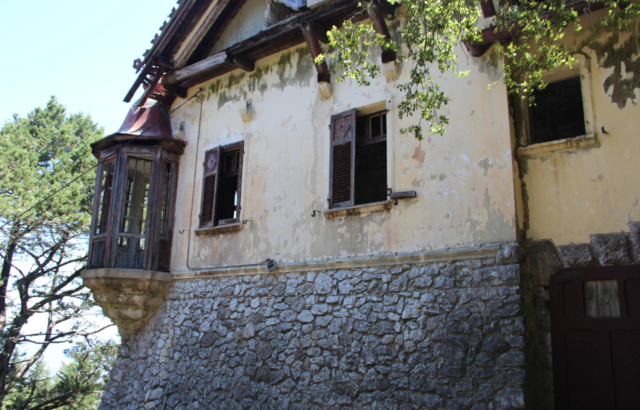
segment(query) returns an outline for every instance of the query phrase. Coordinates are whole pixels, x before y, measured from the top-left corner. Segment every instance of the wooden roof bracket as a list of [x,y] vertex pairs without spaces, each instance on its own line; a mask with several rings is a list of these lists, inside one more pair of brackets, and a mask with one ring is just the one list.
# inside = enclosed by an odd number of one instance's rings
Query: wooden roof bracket
[[249,59],[245,56],[241,54],[230,54],[228,61],[234,66],[247,72],[253,72],[255,69],[255,62]]
[[[513,40],[512,39],[523,27],[516,25],[511,27],[509,32],[505,31],[497,32],[493,26],[482,30],[482,39],[479,43],[469,44],[465,44],[472,57],[482,57],[496,41],[503,45]],[[603,9],[605,4],[598,1],[591,3],[584,0],[579,0],[565,4],[565,7],[576,11],[581,15]],[[492,0],[485,0],[481,2],[484,18],[495,16],[496,12]],[[543,18],[551,18],[555,13],[551,12],[547,12],[542,15]],[[621,4],[619,7],[624,8]]]
[[332,96],[332,90],[330,80],[330,73],[326,61],[320,64],[316,64],[315,60],[322,52],[320,41],[327,43],[329,42],[324,29],[318,24],[312,21],[302,22],[300,26],[301,31],[309,49],[317,71],[317,79],[319,86],[319,91],[322,98],[327,99]]
[[[390,13],[388,8],[386,8],[377,1],[372,1],[370,4],[368,9],[369,15],[372,21],[374,30],[379,34],[384,36],[387,41],[391,40],[390,33],[384,17]],[[391,49],[386,49],[382,46],[382,55],[381,59],[383,64],[395,62],[396,58],[396,52]]]
[[164,68],[156,67],[155,70],[155,74],[149,79],[145,82],[146,88],[142,96],[136,105],[136,108],[140,108],[144,106],[148,98],[150,98],[153,93],[156,86],[164,73]]
[[476,57],[480,57],[486,53],[492,45],[496,42],[500,42],[500,44],[504,45],[512,40],[512,36],[510,32],[503,31],[501,32],[496,32],[496,28],[493,26],[485,29],[481,31],[482,37],[481,42],[472,44],[466,43],[465,44],[471,56]]
[[216,69],[230,60],[230,56],[227,51],[221,51],[199,62],[172,72],[167,75],[163,78],[162,83],[165,86],[179,86],[182,88],[189,88],[181,85],[188,80],[202,75],[208,72]]
[[492,0],[481,0],[480,4],[484,18],[489,18],[495,16],[496,16],[496,12],[494,4]]

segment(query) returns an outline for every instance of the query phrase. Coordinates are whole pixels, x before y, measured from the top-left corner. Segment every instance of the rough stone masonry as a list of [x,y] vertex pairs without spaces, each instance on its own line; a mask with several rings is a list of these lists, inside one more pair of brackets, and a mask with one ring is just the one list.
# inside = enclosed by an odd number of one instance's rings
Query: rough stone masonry
[[496,258],[459,262],[393,266],[385,269],[376,268],[233,277],[212,277],[174,282],[164,303],[145,327],[122,348],[113,370],[99,409],[392,409],[524,409],[524,330],[519,291],[520,271],[518,264],[496,265]]

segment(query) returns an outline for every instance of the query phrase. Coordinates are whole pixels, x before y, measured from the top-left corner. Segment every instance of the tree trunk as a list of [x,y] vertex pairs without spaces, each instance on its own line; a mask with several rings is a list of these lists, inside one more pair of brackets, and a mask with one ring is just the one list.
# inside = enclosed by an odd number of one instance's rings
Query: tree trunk
[[11,228],[11,232],[12,236],[9,241],[5,251],[5,257],[3,261],[2,270],[0,276],[1,283],[0,284],[0,329],[4,328],[6,324],[6,300],[7,290],[10,274],[12,261],[17,245],[17,241],[14,236],[17,233],[15,228]]
[[[10,232],[11,236],[7,245],[0,275],[0,331],[4,332],[6,327],[6,305],[7,290],[12,266],[12,262],[17,246],[17,238],[18,228],[14,222]],[[2,351],[0,354],[0,408],[2,408],[5,394],[5,387],[7,374],[11,357],[15,348],[15,344],[11,342],[8,334],[3,335],[4,341]],[[10,329],[6,329],[7,333],[9,333]]]

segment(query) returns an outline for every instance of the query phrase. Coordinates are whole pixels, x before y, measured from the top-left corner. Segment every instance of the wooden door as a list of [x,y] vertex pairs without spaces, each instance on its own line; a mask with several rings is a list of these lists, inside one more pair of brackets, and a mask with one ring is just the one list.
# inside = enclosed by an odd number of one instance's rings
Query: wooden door
[[610,409],[623,410],[640,408],[640,265],[564,269],[553,276],[549,285],[551,314],[552,348],[555,400],[555,409],[605,410]]

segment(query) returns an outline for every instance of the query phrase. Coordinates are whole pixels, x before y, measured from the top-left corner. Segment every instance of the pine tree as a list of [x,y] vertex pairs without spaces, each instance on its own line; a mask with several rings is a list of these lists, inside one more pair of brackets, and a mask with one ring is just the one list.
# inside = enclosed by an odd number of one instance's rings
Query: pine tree
[[[53,96],[44,108],[37,108],[24,119],[16,115],[0,129],[0,250],[2,264],[0,277],[0,408],[5,397],[30,374],[38,374],[42,354],[51,344],[69,341],[78,335],[89,334],[95,331],[83,314],[94,307],[88,290],[84,288],[80,276],[87,253],[86,246],[91,217],[91,203],[94,190],[95,173],[90,171],[97,161],[91,154],[90,144],[103,137],[103,129],[93,122],[89,116],[81,114],[67,114],[64,107]],[[28,333],[26,325],[35,315],[45,315],[48,324],[43,331]],[[16,353],[24,343],[35,343],[40,347],[33,355],[15,360]],[[68,186],[56,195],[48,197],[63,186]]]

